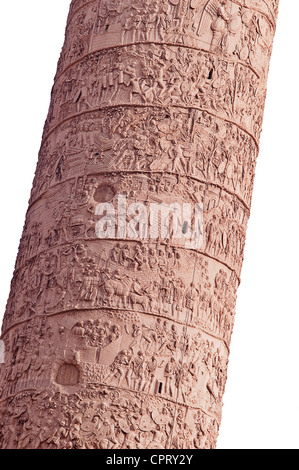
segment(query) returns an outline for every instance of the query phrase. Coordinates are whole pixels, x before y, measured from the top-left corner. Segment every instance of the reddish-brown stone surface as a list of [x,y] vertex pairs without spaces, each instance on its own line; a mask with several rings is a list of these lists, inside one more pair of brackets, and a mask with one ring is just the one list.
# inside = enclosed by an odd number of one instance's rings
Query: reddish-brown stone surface
[[[5,346],[5,364],[1,365],[0,414],[0,448],[187,448],[214,448],[221,420],[222,399],[225,387],[237,289],[240,277],[266,91],[266,83],[277,14],[278,0],[72,0],[63,50],[59,61],[28,211],[3,324],[2,336]],[[128,206],[137,203],[148,209],[153,204],[203,207],[203,239],[201,245],[188,247],[183,236],[175,237],[171,222],[169,232],[156,238],[139,222],[132,223],[133,211],[120,219],[120,194]],[[99,238],[100,203],[113,205],[118,222],[114,235],[104,223],[108,232],[105,239]],[[168,221],[162,217],[163,228]]]

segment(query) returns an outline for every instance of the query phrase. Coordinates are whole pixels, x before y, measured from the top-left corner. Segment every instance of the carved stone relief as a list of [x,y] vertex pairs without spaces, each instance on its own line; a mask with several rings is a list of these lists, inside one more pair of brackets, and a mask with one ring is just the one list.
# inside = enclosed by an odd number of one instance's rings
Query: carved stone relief
[[[5,363],[0,365],[0,448],[35,449],[215,449],[219,428],[235,314],[236,294],[240,279],[266,93],[266,83],[277,14],[278,0],[73,0],[70,6],[65,41],[59,61],[28,209],[0,338],[5,344]],[[153,206],[200,207],[203,217],[201,244],[186,246],[186,233],[194,227],[196,216],[181,218],[177,229],[174,215],[159,215],[149,221],[162,222],[158,237],[149,236],[151,224],[140,222],[140,208],[121,216],[120,196],[128,207],[142,207],[146,213]],[[99,223],[106,229],[106,237],[99,237]]]

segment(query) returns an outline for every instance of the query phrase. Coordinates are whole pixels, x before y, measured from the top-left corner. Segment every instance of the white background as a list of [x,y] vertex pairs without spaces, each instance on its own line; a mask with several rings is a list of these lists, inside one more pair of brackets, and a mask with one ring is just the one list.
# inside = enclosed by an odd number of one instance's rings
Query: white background
[[[217,449],[299,449],[299,406],[298,397],[299,375],[299,308],[298,190],[299,153],[297,139],[299,134],[298,123],[299,93],[298,80],[298,32],[299,0],[281,0],[277,32],[271,64],[261,146],[257,167],[251,218],[249,223],[241,285],[238,292],[237,313],[231,349],[228,381],[224,401],[223,418]],[[4,311],[34,174],[43,126],[48,110],[51,89],[62,44],[70,0],[16,0],[1,3],[1,53],[0,96],[1,144],[0,175],[1,220],[0,241],[1,250],[0,267],[0,320]]]

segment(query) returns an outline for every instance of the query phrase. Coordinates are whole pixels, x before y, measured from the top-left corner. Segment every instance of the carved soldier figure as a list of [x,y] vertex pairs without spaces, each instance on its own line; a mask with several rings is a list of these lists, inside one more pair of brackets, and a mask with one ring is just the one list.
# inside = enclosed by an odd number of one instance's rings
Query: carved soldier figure
[[228,0],[219,0],[219,5],[216,9],[216,17],[211,25],[211,29],[213,33],[213,38],[211,44],[211,51],[217,51],[219,48],[222,52],[226,45],[228,30],[228,24],[231,18],[228,13],[227,8]]
[[166,364],[164,372],[165,382],[165,393],[174,398],[175,396],[175,385],[177,377],[177,365],[175,360],[172,356],[167,364]]
[[77,112],[79,113],[84,105],[88,107],[86,108],[90,108],[92,106],[91,105],[88,100],[89,100],[89,92],[86,84],[84,80],[81,85],[81,87],[74,99],[74,103],[76,103],[77,107]]

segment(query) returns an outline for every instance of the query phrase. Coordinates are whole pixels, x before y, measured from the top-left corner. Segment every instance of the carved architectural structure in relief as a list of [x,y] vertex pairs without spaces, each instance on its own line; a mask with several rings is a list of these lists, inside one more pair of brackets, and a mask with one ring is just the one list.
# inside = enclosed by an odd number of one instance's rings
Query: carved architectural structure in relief
[[[0,447],[24,449],[90,449],[210,449],[215,447],[221,419],[222,400],[226,382],[230,342],[234,321],[236,293],[240,278],[266,92],[266,84],[279,0],[73,0],[70,7],[65,40],[58,66],[27,215],[4,319],[1,337],[5,345],[5,364],[0,365]],[[169,235],[157,238],[117,236],[99,239],[96,234],[99,203],[113,204],[119,195],[125,196],[128,204],[203,204],[203,245],[190,249]]]

